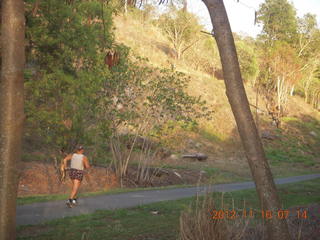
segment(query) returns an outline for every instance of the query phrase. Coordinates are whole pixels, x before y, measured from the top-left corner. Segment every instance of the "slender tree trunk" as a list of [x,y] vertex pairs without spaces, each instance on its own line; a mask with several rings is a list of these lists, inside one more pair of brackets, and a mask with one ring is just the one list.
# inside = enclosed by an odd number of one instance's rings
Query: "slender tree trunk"
[[25,20],[24,17],[24,2],[21,0],[2,0],[2,18],[1,31],[2,57],[0,92],[0,240],[11,240],[15,239],[16,225],[16,201],[18,181],[18,165],[21,155],[21,147],[22,129],[24,117],[23,106],[24,101],[23,88],[24,51]]
[[219,51],[222,64],[226,89],[226,93],[232,109],[237,125],[238,129],[245,151],[258,194],[262,210],[268,210],[273,212],[273,218],[266,221],[269,240],[288,240],[290,237],[286,220],[279,219],[276,214],[281,207],[280,201],[278,197],[276,187],[267,161],[265,155],[261,140],[259,137],[257,129],[251,112],[241,76],[239,64],[233,37],[225,8],[222,0],[203,0],[209,11]]
[[294,84],[291,88],[290,92],[290,96],[293,96],[294,94],[295,86]]
[[183,3],[183,11],[186,12],[188,11],[188,5],[187,0],[184,0]]
[[125,0],[124,3],[124,10],[126,16],[127,14],[128,0]]

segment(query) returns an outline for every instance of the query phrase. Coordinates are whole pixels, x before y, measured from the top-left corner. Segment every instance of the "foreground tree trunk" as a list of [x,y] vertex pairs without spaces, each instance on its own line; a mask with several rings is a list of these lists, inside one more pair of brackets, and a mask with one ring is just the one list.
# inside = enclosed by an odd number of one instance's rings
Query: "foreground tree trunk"
[[277,217],[277,211],[281,209],[280,201],[278,197],[276,188],[264,151],[248,102],[241,75],[234,41],[226,11],[222,0],[203,0],[208,9],[210,14],[214,32],[219,51],[223,69],[223,73],[226,87],[226,93],[232,109],[237,125],[238,129],[245,151],[258,194],[262,210],[268,210],[273,212],[273,216],[270,220],[266,220],[267,232],[269,240],[289,240],[290,236],[286,220],[282,220]]
[[24,52],[25,21],[24,18],[24,2],[21,0],[2,0],[1,29],[1,58],[2,62],[1,71],[0,94],[0,240],[11,240],[15,239],[16,225],[16,201],[18,181],[18,163],[20,159],[22,131],[23,119],[24,119],[23,106],[24,99],[23,92],[23,84]]

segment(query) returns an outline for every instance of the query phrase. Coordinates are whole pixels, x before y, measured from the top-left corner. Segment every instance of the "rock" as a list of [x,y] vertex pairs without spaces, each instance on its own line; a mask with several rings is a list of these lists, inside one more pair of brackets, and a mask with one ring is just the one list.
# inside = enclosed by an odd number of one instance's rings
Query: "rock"
[[170,157],[171,160],[178,160],[179,158],[179,156],[175,154],[171,154]]
[[261,138],[264,139],[270,140],[274,140],[278,137],[277,136],[273,134],[269,131],[262,131],[261,134]]
[[315,137],[317,137],[318,136],[316,132],[312,131],[309,133],[309,134]]
[[197,148],[201,148],[202,146],[202,144],[200,143],[196,143],[195,146]]

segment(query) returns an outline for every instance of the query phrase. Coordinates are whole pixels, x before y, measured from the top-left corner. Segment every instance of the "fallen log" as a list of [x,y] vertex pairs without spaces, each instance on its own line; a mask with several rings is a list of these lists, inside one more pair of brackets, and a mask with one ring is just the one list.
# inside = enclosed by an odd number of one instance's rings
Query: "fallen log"
[[197,159],[199,161],[205,161],[208,157],[208,156],[202,153],[197,153],[195,154],[190,154],[182,155],[182,158],[190,158]]

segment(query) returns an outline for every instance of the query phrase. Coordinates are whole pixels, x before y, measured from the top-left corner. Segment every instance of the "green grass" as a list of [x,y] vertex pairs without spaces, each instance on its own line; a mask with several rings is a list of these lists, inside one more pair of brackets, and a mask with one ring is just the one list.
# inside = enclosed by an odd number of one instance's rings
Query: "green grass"
[[272,166],[277,166],[283,163],[300,163],[306,166],[314,166],[316,163],[313,157],[309,155],[304,155],[300,153],[299,152],[299,148],[293,148],[288,152],[280,149],[266,148],[266,154],[267,158],[271,161]]
[[274,178],[282,178],[296,176],[312,174],[319,173],[319,169],[312,167],[304,166],[298,165],[300,164],[285,163],[281,163],[281,165],[273,165],[272,163],[270,167]]
[[320,138],[320,122],[316,119],[309,116],[304,116],[306,117],[300,119],[293,117],[284,117],[281,119],[283,123],[283,129],[277,129],[275,133],[278,138],[275,140],[266,144],[266,154],[272,166],[280,166],[288,164],[292,164],[292,168],[309,168],[319,164],[319,160]]
[[[123,240],[141,240],[146,239],[169,240],[173,240],[177,239],[179,228],[179,217],[181,212],[185,209],[193,202],[195,198],[188,198],[175,201],[166,201],[128,209],[123,209],[111,211],[98,211],[93,214],[72,217],[51,221],[45,224],[34,226],[22,226],[17,228],[18,239],[33,239],[37,240],[44,239],[63,239],[74,240],[85,239],[89,240],[98,239]],[[306,205],[312,203],[320,203],[320,179],[291,184],[288,184],[279,186],[279,194],[283,204],[283,210],[293,206]],[[255,190],[245,190],[233,192],[223,194],[224,207],[231,207],[233,199],[236,208],[243,209],[244,200],[247,208],[259,209],[257,195]],[[217,209],[220,208],[222,196],[221,193],[214,193]],[[150,213],[156,209],[160,214],[154,215]]]
[[206,172],[207,176],[210,178],[209,183],[212,184],[228,183],[235,182],[239,182],[252,180],[251,178],[247,177],[240,176],[239,174],[232,172],[223,170],[218,168],[210,167],[205,167],[201,169]]
[[199,132],[200,135],[204,138],[212,142],[213,143],[221,143],[223,136],[218,136],[218,135],[214,133],[209,130],[204,129],[200,129]]

